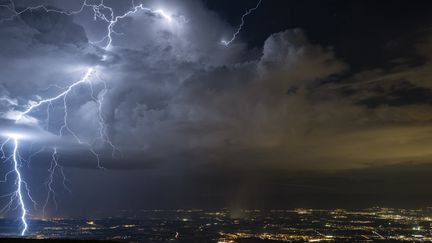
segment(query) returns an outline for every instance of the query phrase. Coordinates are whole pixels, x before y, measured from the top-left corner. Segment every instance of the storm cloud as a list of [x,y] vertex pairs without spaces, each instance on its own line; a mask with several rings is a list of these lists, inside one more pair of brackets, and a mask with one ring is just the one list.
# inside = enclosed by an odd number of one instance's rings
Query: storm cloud
[[[100,141],[94,144],[96,150],[102,154],[104,166],[114,174],[129,171],[161,170],[183,167],[195,171],[217,169],[222,174],[248,167],[295,171],[325,171],[331,173],[340,171],[427,162],[432,158],[431,112],[432,76],[430,31],[425,31],[411,45],[416,51],[416,63],[404,55],[393,59],[390,66],[358,70],[335,51],[334,47],[309,39],[307,29],[291,28],[269,34],[261,47],[249,47],[246,40],[238,39],[228,47],[220,44],[221,39],[233,33],[233,28],[217,14],[200,1],[151,1],[144,3],[156,8],[162,7],[171,13],[173,21],[169,22],[157,15],[140,12],[121,20],[116,27],[112,46],[106,50],[96,43],[106,32],[106,25],[92,19],[92,11],[84,11],[76,16],[36,10],[0,23],[0,112],[2,128],[9,127],[15,111],[22,111],[28,104],[56,94],[64,87],[80,79],[88,67],[95,67],[97,72],[92,89],[85,85],[76,88],[68,97],[68,123],[80,138],[90,143],[99,133],[98,104],[91,96],[103,97],[102,109],[109,136],[120,152],[111,157],[111,148]],[[74,139],[69,133],[57,144],[66,151],[62,163],[73,171],[82,168],[95,168],[94,159],[84,146],[74,145]],[[56,136],[63,120],[63,109],[61,103],[53,103],[50,114],[50,121],[47,125],[45,108],[37,109],[26,124],[36,131],[45,130]],[[79,10],[79,3],[42,1],[56,9]],[[123,3],[113,2],[113,8],[120,12],[129,9]],[[16,1],[19,8],[29,3]],[[1,13],[7,17],[11,14],[3,9]],[[102,93],[104,82],[107,87],[107,93]]]

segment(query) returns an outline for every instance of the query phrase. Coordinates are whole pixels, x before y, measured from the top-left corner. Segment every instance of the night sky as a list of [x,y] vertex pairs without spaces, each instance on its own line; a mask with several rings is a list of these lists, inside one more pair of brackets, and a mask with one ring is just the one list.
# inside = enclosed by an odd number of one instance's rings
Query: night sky
[[[20,153],[25,158],[40,150],[21,170],[38,205],[30,214],[40,218],[47,194],[46,185],[52,150],[56,147],[71,193],[63,188],[59,172],[54,176],[58,208],[51,200],[47,204],[46,216],[88,217],[118,215],[126,209],[131,216],[140,209],[227,208],[234,210],[245,208],[340,207],[352,208],[374,206],[429,207],[432,196],[432,110],[432,1],[320,1],[264,0],[256,10],[245,18],[245,23],[236,39],[227,47],[220,40],[229,39],[237,29],[246,10],[254,7],[258,2],[250,0],[168,0],[164,1],[141,1],[145,7],[163,10],[173,18],[171,22],[154,13],[139,12],[117,22],[111,48],[103,48],[105,42],[94,43],[106,35],[107,23],[93,19],[93,11],[87,7],[80,14],[68,15],[37,9],[0,23],[0,128],[3,134],[10,130],[31,134],[31,139],[21,142]],[[39,100],[55,96],[65,87],[81,79],[88,67],[95,67],[98,74],[92,77],[93,99],[89,84],[76,86],[67,97],[68,127],[99,154],[101,163],[107,169],[99,169],[94,155],[69,132],[59,135],[64,116],[63,99],[52,103],[48,120],[45,106],[35,109],[19,124],[13,123],[14,116]],[[50,8],[71,11],[80,9],[82,1],[35,1],[15,0],[16,11],[41,4]],[[98,110],[102,96],[101,109],[107,135],[118,150],[97,139],[100,129]],[[105,1],[105,5],[112,7],[117,16],[131,10],[131,1]],[[11,16],[10,1],[0,0],[0,17],[4,20]],[[0,184],[2,194],[9,193],[12,182]],[[8,172],[9,163],[4,163],[0,170],[2,176]],[[6,199],[0,199],[1,207],[7,203]],[[3,215],[16,215],[15,210]]]

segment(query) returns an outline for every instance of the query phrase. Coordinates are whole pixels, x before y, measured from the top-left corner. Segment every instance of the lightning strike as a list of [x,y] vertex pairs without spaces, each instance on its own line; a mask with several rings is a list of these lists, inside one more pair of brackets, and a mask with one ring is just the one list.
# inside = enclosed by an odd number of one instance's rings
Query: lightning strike
[[50,201],[50,199],[52,200],[56,208],[58,208],[57,200],[56,199],[56,195],[53,184],[54,182],[54,178],[56,174],[56,172],[60,173],[60,175],[63,179],[62,184],[63,184],[63,188],[69,192],[71,192],[67,185],[66,186],[67,179],[64,173],[63,168],[58,162],[59,156],[57,152],[57,148],[54,148],[51,157],[50,166],[48,170],[49,174],[49,176],[46,182],[46,184],[48,191],[43,208],[43,215],[45,216],[46,209]]
[[[0,212],[4,212],[10,210],[19,208],[21,212],[20,220],[22,225],[21,236],[25,234],[28,228],[28,225],[26,217],[28,211],[25,204],[24,197],[25,192],[27,196],[35,205],[35,202],[30,195],[28,187],[26,183],[23,179],[20,169],[22,163],[21,158],[19,154],[19,140],[22,136],[19,134],[15,134],[11,133],[6,135],[7,139],[3,142],[0,148],[4,158],[5,151],[4,151],[6,144],[12,142],[13,146],[12,155],[3,162],[11,161],[13,165],[13,169],[5,174],[5,178],[1,181],[2,183],[7,182],[8,177],[12,174],[15,174],[15,180],[14,185],[16,185],[16,189],[11,193],[1,196],[2,197],[10,197],[9,203],[3,208]],[[16,201],[17,205],[14,209],[12,206]]]
[[75,87],[79,85],[88,81],[90,76],[94,72],[93,68],[89,68],[83,78],[69,86],[67,89],[56,96],[52,97],[53,98],[44,99],[40,101],[35,104],[30,105],[25,111],[21,112],[17,119],[16,118],[16,122],[19,122],[23,117],[24,116],[28,114],[33,110],[38,107],[39,107],[44,104],[50,104],[50,103],[63,97],[66,97],[69,92]]
[[17,178],[17,191],[16,191],[18,198],[19,204],[21,207],[22,214],[21,215],[21,219],[23,226],[23,230],[22,228],[21,235],[23,236],[27,230],[28,226],[27,222],[26,221],[26,217],[27,211],[24,202],[22,192],[22,187],[23,183],[20,171],[18,167],[17,154],[19,144],[18,140],[19,139],[15,137],[13,138],[14,144],[13,154],[14,170],[15,171]]
[[[107,23],[107,33],[102,39],[90,43],[94,44],[98,44],[106,41],[106,45],[102,48],[107,49],[111,48],[112,42],[112,35],[114,34],[121,35],[121,33],[116,32],[114,29],[119,20],[123,19],[127,17],[140,11],[144,11],[155,16],[161,17],[169,22],[173,22],[173,17],[161,9],[153,9],[145,7],[143,4],[136,5],[132,1],[132,10],[129,11],[121,15],[115,16],[113,8],[105,5],[103,0],[101,0],[99,4],[92,4],[87,2],[87,0],[84,0],[81,6],[78,10],[72,11],[63,11],[49,8],[43,5],[39,5],[32,7],[28,7],[20,11],[16,11],[14,2],[10,0],[10,5],[0,5],[0,6],[8,9],[12,14],[9,18],[3,18],[0,22],[10,21],[26,12],[30,12],[36,10],[42,10],[47,13],[52,12],[66,15],[70,16],[80,14],[86,8],[90,8],[93,12],[93,20],[101,20]],[[179,17],[184,18],[183,15]]]
[[[103,168],[100,162],[100,156],[93,148],[92,144],[83,140],[69,127],[68,120],[68,108],[67,99],[70,92],[79,85],[88,84],[91,91],[91,98],[97,105],[97,115],[99,130],[99,140],[108,145],[112,148],[112,156],[115,156],[116,151],[120,151],[109,138],[103,113],[103,102],[108,89],[106,83],[101,80],[104,88],[96,95],[90,78],[98,74],[94,67],[90,67],[86,71],[83,77],[79,80],[66,87],[62,87],[58,85],[50,85],[45,89],[50,89],[52,86],[58,88],[61,92],[52,97],[40,100],[36,102],[29,102],[29,105],[14,118],[15,123],[18,124],[32,118],[30,115],[39,107],[46,105],[46,116],[44,128],[48,131],[50,122],[50,111],[53,107],[53,102],[61,100],[63,105],[63,123],[59,130],[58,136],[63,136],[66,131],[80,144],[88,147],[90,152],[96,157],[98,168]],[[0,8],[5,8],[11,12],[11,16],[0,20],[0,23],[13,20],[24,13],[38,10],[42,10],[48,13],[52,12],[70,16],[80,14],[84,9],[88,8],[92,10],[94,20],[101,20],[107,23],[106,35],[100,40],[90,43],[95,45],[105,43],[101,48],[108,50],[112,46],[113,36],[122,34],[115,31],[115,27],[119,20],[126,18],[141,11],[166,20],[169,22],[173,22],[173,17],[161,9],[153,9],[145,7],[141,4],[137,5],[132,0],[132,9],[121,15],[115,16],[113,8],[105,5],[103,0],[98,4],[92,4],[84,0],[78,10],[70,11],[65,11],[49,8],[43,5],[39,5],[25,8],[17,12],[14,1],[10,0],[10,4],[6,4],[0,5]],[[31,196],[27,183],[23,180],[20,169],[23,160],[19,155],[19,139],[22,139],[25,135],[13,133],[5,133],[6,138],[0,145],[1,160],[5,163],[12,160],[14,169],[6,173],[4,178],[1,182],[6,182],[12,174],[16,175],[16,190],[0,197],[10,197],[9,202],[0,212],[7,211],[13,209],[20,208],[21,212],[21,221],[22,225],[21,236],[25,235],[28,229],[27,217],[28,211],[25,204],[24,193],[36,208],[36,203]],[[65,190],[70,191],[66,184],[67,180],[64,173],[63,168],[58,162],[59,156],[56,148],[54,148],[51,157],[50,165],[48,169],[49,176],[46,182],[47,190],[47,195],[42,209],[44,215],[49,203],[52,200],[57,209],[57,202],[54,187],[54,181],[57,173],[63,178],[62,182]],[[13,151],[11,156],[7,157],[5,149],[6,145],[13,140]],[[18,105],[16,102],[2,97],[1,100],[13,104]],[[45,146],[44,148],[29,156],[28,164],[31,158],[37,154],[45,150]],[[178,16],[184,21],[186,22],[184,16]],[[12,207],[16,201],[16,208]]]
[[241,23],[238,27],[237,29],[232,36],[230,40],[222,40],[221,43],[222,44],[226,46],[229,46],[236,38],[238,34],[239,34],[245,23],[245,18],[256,10],[257,10],[260,5],[262,1],[263,0],[259,0],[256,6],[247,10],[242,16],[241,19]]
[[[100,5],[88,5],[85,0],[83,5],[89,6],[93,9],[94,13],[94,20],[99,19],[104,21],[108,23],[107,28],[107,35],[100,40],[92,43],[94,44],[101,43],[105,41],[108,43],[104,47],[104,49],[108,49],[111,47],[113,39],[112,38],[112,34],[122,35],[114,30],[114,28],[118,21],[138,12],[139,11],[144,11],[154,15],[159,16],[171,22],[172,22],[172,17],[164,12],[164,11],[160,9],[154,10],[143,6],[143,4],[137,5],[133,4],[133,9],[123,14],[124,15],[114,16],[114,12],[112,8],[107,6],[103,4],[103,0]],[[108,16],[100,11],[102,10],[106,10],[109,12]]]
[[113,143],[110,139],[108,135],[104,116],[103,115],[103,103],[108,89],[107,88],[106,82],[105,82],[98,76],[97,76],[100,81],[102,82],[103,86],[103,88],[96,98],[93,86],[93,84],[90,85],[91,92],[91,96],[93,100],[97,105],[98,110],[97,114],[98,116],[99,134],[99,138],[104,144],[108,144],[111,147],[112,151],[112,157],[116,157],[115,156],[116,151],[121,152]]

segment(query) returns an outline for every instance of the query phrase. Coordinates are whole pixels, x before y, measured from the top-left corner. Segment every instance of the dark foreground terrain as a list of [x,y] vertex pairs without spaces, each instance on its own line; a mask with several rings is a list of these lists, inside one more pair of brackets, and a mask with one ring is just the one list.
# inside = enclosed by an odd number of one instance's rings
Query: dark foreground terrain
[[[27,239],[7,238],[0,238],[0,242],[9,243],[39,243],[43,242],[54,243],[79,243],[83,242],[88,243],[112,243],[117,241],[103,241],[81,240],[71,240],[49,239],[44,239],[40,240],[32,239]],[[253,239],[243,239],[236,242],[243,243],[276,243],[281,241]],[[394,240],[375,240],[374,242],[398,242],[400,241]],[[294,241],[297,242],[308,242],[306,241]],[[138,241],[141,242],[148,242],[146,241]],[[225,242],[229,242],[231,241],[227,241]],[[223,242],[225,241],[220,241]]]
[[227,243],[297,242],[417,242],[432,241],[432,209],[411,210],[405,209],[372,208],[363,210],[346,210],[342,209],[326,210],[311,209],[271,210],[267,211],[253,210],[227,211],[180,210],[166,211],[161,210],[143,211],[131,218],[121,214],[117,218],[87,220],[81,219],[29,220],[28,240],[22,240],[16,235],[19,230],[16,219],[0,219],[0,237],[10,239],[0,239],[0,242],[42,242],[33,239],[63,239],[61,240],[51,240],[47,242],[71,242],[66,240],[79,239],[88,242],[171,242],[204,243],[208,242]]
[[10,238],[0,238],[0,242],[5,243],[39,243],[43,242],[54,243],[79,243],[83,242],[90,243],[106,243],[110,242],[112,243],[112,241],[99,241],[87,240],[83,241],[77,240],[70,240],[50,239],[28,239]]

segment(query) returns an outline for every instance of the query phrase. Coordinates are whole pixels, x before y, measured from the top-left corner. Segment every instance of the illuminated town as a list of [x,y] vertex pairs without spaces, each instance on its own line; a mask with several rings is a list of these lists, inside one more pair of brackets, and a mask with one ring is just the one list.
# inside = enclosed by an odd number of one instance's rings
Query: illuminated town
[[[432,241],[432,208],[413,210],[375,207],[363,210],[355,210],[335,209],[331,210],[313,209],[271,210],[241,210],[236,212],[227,210],[215,211],[193,210],[144,210],[133,217],[123,218],[130,212],[122,211],[117,218],[84,220],[85,219],[77,219],[32,220],[28,238],[44,239],[49,238],[100,240],[127,242],[211,242],[225,243],[258,242],[365,242],[379,241],[384,242],[404,241],[408,242],[417,241]],[[13,219],[1,219],[0,231],[3,237],[13,237],[15,227]]]

